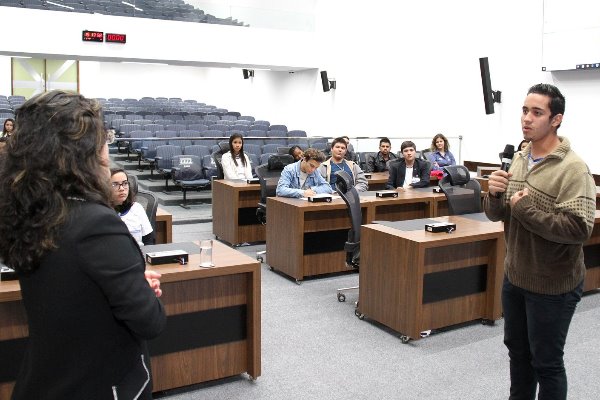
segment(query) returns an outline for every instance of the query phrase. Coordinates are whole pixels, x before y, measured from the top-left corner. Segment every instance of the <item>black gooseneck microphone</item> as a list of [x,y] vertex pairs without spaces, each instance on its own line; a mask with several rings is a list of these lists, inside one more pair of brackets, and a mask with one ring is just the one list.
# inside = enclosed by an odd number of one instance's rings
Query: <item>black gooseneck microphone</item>
[[515,149],[513,145],[507,144],[504,150],[502,154],[501,152],[501,170],[508,172],[509,169],[515,152]]

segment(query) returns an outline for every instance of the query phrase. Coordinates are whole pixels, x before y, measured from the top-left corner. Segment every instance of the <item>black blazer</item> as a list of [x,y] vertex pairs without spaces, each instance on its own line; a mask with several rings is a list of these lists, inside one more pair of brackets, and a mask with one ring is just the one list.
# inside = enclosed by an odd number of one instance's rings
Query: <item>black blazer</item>
[[119,399],[129,399],[142,392],[140,399],[151,399],[150,361],[144,340],[158,336],[166,324],[166,316],[162,305],[144,277],[145,263],[138,246],[125,225],[111,208],[94,203],[71,200],[71,209],[66,222],[61,229],[57,249],[48,253],[34,272],[19,276],[23,300],[28,317],[29,337],[25,354],[13,393],[13,399],[112,399],[117,395]]
[[[405,161],[403,158],[389,163],[389,177],[386,186],[387,189],[394,189],[398,187],[402,187],[405,179],[406,167]],[[430,181],[430,166],[429,162],[416,158],[413,167],[413,177],[419,178],[419,181],[410,185],[411,186],[416,188],[428,186]]]

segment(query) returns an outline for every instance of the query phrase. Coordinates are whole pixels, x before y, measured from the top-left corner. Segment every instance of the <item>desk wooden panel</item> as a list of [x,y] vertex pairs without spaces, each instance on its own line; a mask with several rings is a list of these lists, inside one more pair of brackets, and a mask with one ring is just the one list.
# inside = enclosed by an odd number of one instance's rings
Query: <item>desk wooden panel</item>
[[369,191],[385,190],[386,184],[389,178],[389,174],[388,170],[383,172],[374,172],[370,173],[372,178],[367,179],[368,183]]
[[480,183],[480,184],[482,192],[487,192],[489,189],[489,178],[477,177],[474,178]]
[[249,184],[243,181],[227,180],[213,180],[212,192],[213,234],[219,238],[233,245],[245,243],[260,242],[266,240],[266,233],[265,226],[260,223],[256,216],[256,211],[260,198],[260,184]]
[[[442,221],[448,220],[457,224],[457,231],[452,234],[426,232],[422,230],[412,231],[401,231],[377,224],[363,226],[361,236],[360,300],[359,312],[413,339],[419,339],[421,331],[447,326],[480,318],[495,320],[501,317],[500,295],[503,276],[503,263],[505,250],[502,223],[482,222],[454,216],[435,219]],[[428,297],[440,296],[425,285],[426,279],[440,273],[460,274],[470,268],[481,268],[485,273],[485,289],[436,301],[424,300]],[[445,285],[441,292],[447,289]]]
[[[267,240],[266,247],[268,264],[273,268],[299,281],[304,279],[304,277],[346,271],[344,246],[350,226],[350,221],[346,205],[342,199],[337,199],[330,203],[310,203],[304,200],[277,197],[267,199],[267,220],[276,222],[267,224]],[[399,198],[376,198],[374,194],[361,196],[361,204],[363,224],[376,220],[402,220],[435,216],[435,197],[440,195],[428,190],[406,190],[399,192]]]
[[[266,251],[268,264],[273,268],[299,281],[308,276],[347,271],[343,247],[350,225],[346,204],[340,199],[335,200],[331,203],[312,203],[299,199],[281,198],[267,198],[267,236]],[[329,248],[328,240],[338,243],[342,240],[342,250]],[[363,208],[363,223],[368,212]],[[326,248],[317,249],[318,245]]]
[[172,214],[158,207],[156,217],[156,222],[155,243],[157,244],[172,243]]
[[595,222],[592,234],[589,240],[584,243],[584,253],[586,268],[586,276],[584,284],[584,291],[588,291],[600,288],[600,210],[596,210],[595,215]]
[[[252,377],[257,379],[261,374],[261,307],[260,264],[254,259],[225,245],[215,241],[213,251],[213,261],[217,267],[209,269],[196,267],[199,263],[199,254],[191,254],[189,265],[169,264],[149,267],[162,274],[161,285],[163,292],[161,299],[165,307],[168,317],[167,330],[173,318],[187,314],[191,315],[209,312],[215,314],[233,307],[242,307],[245,311],[245,320],[238,322],[245,326],[245,339],[241,340],[174,351],[164,351],[151,357],[153,376],[153,390],[159,391],[240,374],[246,372]],[[22,305],[18,281],[0,282],[0,342],[26,337],[28,333],[25,311]],[[0,399],[9,399],[14,382],[0,382]],[[180,336],[192,335],[196,332],[179,331]],[[14,369],[15,377],[18,370],[18,365],[8,367]],[[154,340],[148,343],[152,354]],[[177,341],[173,341],[172,346],[181,346]],[[157,340],[167,333],[162,333]]]

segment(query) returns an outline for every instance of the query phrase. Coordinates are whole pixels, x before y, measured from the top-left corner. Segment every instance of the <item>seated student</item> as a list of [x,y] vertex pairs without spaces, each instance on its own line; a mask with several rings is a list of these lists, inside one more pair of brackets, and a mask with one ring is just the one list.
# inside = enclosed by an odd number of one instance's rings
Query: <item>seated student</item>
[[401,146],[401,150],[404,157],[397,161],[390,163],[389,171],[390,175],[386,187],[387,189],[408,188],[418,188],[428,186],[430,181],[430,167],[427,161],[416,158],[416,145],[411,141],[404,141]]
[[527,140],[522,140],[518,146],[517,145],[516,151],[522,151],[526,148],[529,143],[529,141]]
[[299,161],[303,156],[303,152],[299,145],[295,145],[291,147],[290,148],[288,152],[289,155],[292,155],[295,161]]
[[126,173],[123,169],[111,169],[112,205],[128,228],[130,233],[137,242],[139,246],[155,244],[155,234],[145,211],[141,204],[135,202],[135,194],[130,189],[128,177]]
[[431,169],[436,171],[443,170],[443,167],[457,164],[453,155],[449,150],[449,143],[447,139],[443,134],[439,133],[433,137],[430,149],[432,153],[428,154],[428,159],[431,163]]
[[240,179],[244,180],[253,178],[251,163],[248,157],[244,152],[243,145],[243,135],[234,132],[229,139],[229,146],[230,150],[224,154],[221,159],[221,163],[225,179]]
[[344,159],[347,149],[346,141],[341,137],[332,140],[332,156],[320,165],[319,170],[321,174],[330,184],[332,190],[336,191],[336,172],[342,170],[346,171],[349,175],[353,177],[354,185],[358,192],[368,191],[368,183],[363,171],[361,169],[355,162],[346,160]]
[[330,194],[333,192],[330,186],[321,175],[318,171],[318,168],[325,159],[325,155],[320,151],[309,147],[303,154],[304,158],[292,164],[287,165],[283,170],[277,186],[276,192],[277,196],[297,198],[313,196],[316,194],[326,193]]
[[[345,155],[344,158],[349,161],[358,162],[358,157],[354,150],[353,146],[350,142],[350,140],[348,136],[341,136],[341,138],[345,141],[347,146],[347,150]],[[333,142],[331,146],[333,147]]]
[[12,135],[14,128],[15,121],[11,118],[7,118],[4,122],[2,131],[0,135],[0,138],[6,139]]
[[375,156],[371,157],[367,160],[366,172],[379,172],[388,171],[388,164],[390,160],[396,160],[397,156],[391,152],[391,141],[386,137],[382,137],[379,143],[379,151]]

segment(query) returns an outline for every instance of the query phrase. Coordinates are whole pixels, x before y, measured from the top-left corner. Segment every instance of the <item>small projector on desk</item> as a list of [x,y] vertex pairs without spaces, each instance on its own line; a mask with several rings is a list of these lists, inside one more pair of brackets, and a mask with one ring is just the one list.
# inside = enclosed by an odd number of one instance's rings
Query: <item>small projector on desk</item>
[[372,174],[370,173],[364,173],[364,175],[366,179],[370,179],[372,176]]
[[259,183],[259,178],[251,178],[253,179],[248,179],[245,181],[249,184],[254,184]]
[[377,191],[376,193],[376,197],[384,198],[387,197],[397,198],[398,196],[398,192],[395,190],[384,190],[380,191]]
[[189,256],[187,252],[182,250],[167,250],[169,251],[152,252],[146,254],[146,262],[153,265],[167,264],[174,263],[178,263],[184,265],[188,263],[188,258]]
[[426,224],[424,229],[428,232],[436,233],[441,232],[451,233],[455,231],[456,229],[456,224],[452,223],[444,222],[440,222],[442,223],[434,223]]
[[0,281],[5,281],[14,280],[18,279],[16,272],[12,269],[1,264],[0,269]]
[[317,195],[309,197],[308,196],[308,201],[311,202],[331,202],[332,200],[332,196],[330,195]]

